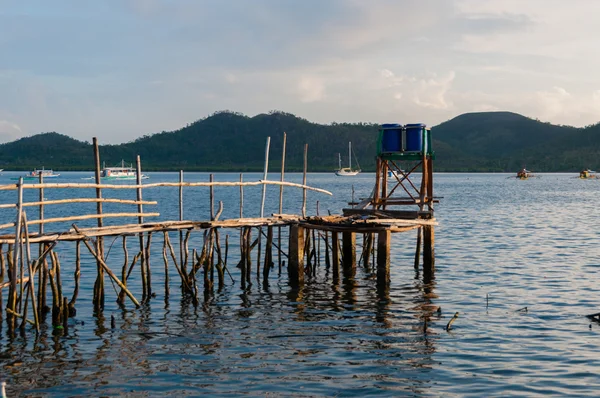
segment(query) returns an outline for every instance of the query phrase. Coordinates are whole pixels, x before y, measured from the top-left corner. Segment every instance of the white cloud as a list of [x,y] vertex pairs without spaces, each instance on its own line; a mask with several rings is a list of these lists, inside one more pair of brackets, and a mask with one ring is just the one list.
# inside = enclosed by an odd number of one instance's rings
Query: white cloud
[[325,86],[323,81],[319,78],[313,76],[309,77],[303,77],[299,80],[297,88],[301,103],[302,102],[313,102],[322,101],[325,97]]
[[0,142],[6,142],[14,140],[18,138],[24,134],[20,126],[15,123],[5,120],[0,120]]
[[373,0],[307,1],[256,0],[252,2],[143,0],[111,1],[109,8],[100,1],[87,6],[73,6],[73,1],[57,0],[50,6],[41,0],[31,0],[35,7],[8,1],[0,16],[0,53],[6,54],[0,73],[0,119],[12,122],[23,130],[11,130],[16,136],[54,130],[85,140],[95,135],[113,143],[131,140],[145,133],[174,129],[224,108],[252,115],[277,108],[317,122],[346,121],[421,120],[432,125],[466,112],[489,110],[507,110],[559,124],[586,125],[600,121],[600,54],[598,50],[600,2],[578,0],[574,3],[557,0]]

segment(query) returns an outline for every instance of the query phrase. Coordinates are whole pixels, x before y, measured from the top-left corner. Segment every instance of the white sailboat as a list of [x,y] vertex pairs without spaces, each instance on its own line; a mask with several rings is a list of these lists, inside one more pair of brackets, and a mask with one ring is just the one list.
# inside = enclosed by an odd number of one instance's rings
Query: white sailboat
[[351,158],[352,160],[352,155],[351,142],[349,142],[349,167],[345,168],[342,167],[342,165],[341,154],[338,153],[339,164],[339,168],[334,173],[338,176],[354,176],[360,173],[361,172],[360,167],[358,164],[358,161],[356,161],[358,168],[356,169],[352,169]]

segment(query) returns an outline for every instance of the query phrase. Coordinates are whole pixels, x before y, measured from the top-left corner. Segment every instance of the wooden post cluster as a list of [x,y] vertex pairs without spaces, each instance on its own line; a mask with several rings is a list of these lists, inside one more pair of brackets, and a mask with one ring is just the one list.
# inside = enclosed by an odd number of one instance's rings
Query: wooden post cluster
[[[82,243],[96,263],[96,275],[92,298],[94,312],[100,317],[105,307],[105,278],[115,287],[114,300],[123,308],[133,305],[136,309],[153,299],[152,271],[164,272],[164,297],[168,300],[175,279],[183,297],[195,306],[213,300],[215,289],[221,291],[227,284],[236,282],[228,267],[229,235],[222,233],[223,228],[235,228],[239,233],[239,287],[245,291],[252,287],[252,272],[268,287],[277,253],[279,276],[287,263],[288,282],[293,289],[301,289],[306,280],[316,279],[323,262],[326,274],[337,285],[342,277],[349,282],[356,278],[357,264],[362,264],[364,271],[377,277],[377,287],[386,287],[390,284],[391,227],[383,225],[368,226],[343,223],[336,225],[314,223],[306,215],[307,190],[326,192],[306,185],[308,146],[304,146],[303,184],[292,184],[284,181],[284,173],[286,137],[284,133],[280,183],[267,181],[270,139],[266,143],[264,178],[258,182],[245,182],[241,173],[238,183],[215,182],[212,173],[208,183],[186,183],[180,170],[178,183],[159,183],[142,185],[141,157],[136,158],[136,185],[125,186],[102,184],[98,143],[94,138],[95,184],[45,184],[41,176],[38,185],[26,187],[22,179],[10,189],[17,189],[17,205],[0,205],[0,208],[16,207],[16,221],[0,227],[15,227],[14,240],[4,240],[6,247],[0,242],[0,302],[3,288],[7,288],[6,320],[11,335],[31,324],[38,334],[47,314],[51,313],[52,329],[57,333],[68,333],[68,318],[76,315],[76,303],[80,291],[87,287],[80,285],[82,269]],[[152,186],[173,186],[179,189],[179,213],[177,222],[146,223],[146,218],[159,213],[144,213],[144,206],[157,203],[143,199],[143,189]],[[68,271],[62,268],[61,259],[54,247],[66,238],[61,234],[44,234],[44,225],[49,222],[87,219],[96,218],[96,228],[80,228],[73,223],[70,233],[75,243],[75,260]],[[206,186],[210,187],[209,204],[209,221],[198,222],[184,221],[183,186]],[[219,220],[223,211],[223,202],[215,213],[215,186],[239,186],[239,220]],[[419,262],[419,254],[422,241],[424,270],[431,275],[434,270],[434,232],[432,224],[419,225],[415,267]],[[96,203],[96,214],[49,219],[44,217],[44,208],[50,204],[81,203]],[[44,188],[82,187],[95,189],[95,198],[48,200],[44,199]],[[262,190],[259,219],[244,219],[244,186],[260,186]],[[294,186],[302,189],[302,215],[288,216],[283,214],[283,186]],[[119,270],[114,273],[104,248],[104,236],[120,237],[124,261],[119,263]],[[269,218],[264,217],[267,184],[279,184],[279,214]],[[128,189],[135,189],[136,200],[103,198],[103,189]],[[136,205],[137,213],[103,213],[103,202]],[[136,217],[137,224],[104,226],[103,219],[109,217]],[[25,187],[39,189],[39,201],[26,203],[22,200]],[[39,206],[39,220],[28,221],[25,208],[32,205]],[[191,235],[195,231],[203,232],[201,246],[192,249]],[[375,196],[385,197],[387,189],[386,181],[377,181]],[[62,283],[70,274],[73,278],[73,291],[69,298]],[[159,267],[151,260],[154,241],[154,252],[161,252],[163,263]],[[282,226],[289,227],[287,252],[282,245]],[[141,283],[141,298],[132,287],[132,278],[138,278]],[[38,234],[29,234],[28,225],[39,225]],[[171,231],[179,238],[178,251],[171,240]],[[427,195],[432,195],[430,181],[423,181]],[[378,171],[387,170],[387,164],[378,161]],[[35,256],[31,251],[31,243],[40,245]],[[317,201],[317,219],[322,220],[328,217],[319,217],[320,209]],[[357,235],[362,246],[357,251]]]

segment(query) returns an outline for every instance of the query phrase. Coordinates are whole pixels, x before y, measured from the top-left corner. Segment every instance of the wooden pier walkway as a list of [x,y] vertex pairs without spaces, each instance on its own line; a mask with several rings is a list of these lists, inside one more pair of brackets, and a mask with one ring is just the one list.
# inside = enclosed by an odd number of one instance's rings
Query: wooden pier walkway
[[[138,307],[153,298],[152,274],[164,271],[166,295],[169,290],[170,266],[175,267],[175,278],[179,278],[182,294],[189,297],[194,305],[198,305],[201,291],[208,295],[224,286],[227,277],[234,279],[229,270],[229,235],[222,236],[222,231],[233,230],[239,234],[239,261],[236,265],[241,289],[251,282],[251,273],[268,281],[272,268],[287,269],[287,277],[291,288],[301,288],[306,276],[314,275],[322,262],[332,270],[333,279],[355,277],[357,261],[376,268],[377,285],[384,287],[390,283],[390,256],[393,234],[418,229],[415,267],[419,267],[422,248],[424,274],[432,275],[434,271],[434,227],[432,190],[421,189],[411,202],[420,208],[416,211],[400,211],[387,209],[392,201],[387,192],[387,182],[381,183],[379,172],[387,172],[386,163],[379,164],[375,193],[361,208],[347,208],[342,215],[306,216],[306,191],[327,195],[331,192],[306,185],[306,150],[303,184],[284,182],[285,138],[280,182],[267,180],[269,140],[267,145],[264,177],[257,181],[243,181],[215,182],[211,174],[209,182],[185,182],[181,171],[179,182],[141,184],[141,160],[137,159],[137,182],[132,185],[106,184],[100,180],[100,158],[97,141],[93,139],[96,164],[95,183],[44,183],[43,176],[34,184],[17,183],[0,186],[0,191],[16,190],[16,203],[1,203],[0,210],[16,211],[15,222],[0,225],[6,233],[0,235],[0,301],[7,287],[6,319],[10,334],[20,328],[22,333],[29,322],[38,334],[47,313],[52,312],[52,325],[68,330],[68,319],[76,314],[75,306],[79,290],[92,287],[80,285],[82,243],[96,261],[96,281],[93,287],[93,303],[96,314],[103,311],[106,297],[104,285],[107,277],[120,290],[114,299],[122,306],[131,305]],[[145,207],[158,204],[143,199],[144,190],[170,186],[179,190],[179,220],[148,222],[147,218],[158,217],[158,213],[145,211]],[[184,191],[185,187],[206,187],[210,190],[210,220],[184,220]],[[221,201],[215,212],[214,187],[239,187],[239,219],[220,219],[223,209]],[[72,297],[68,299],[62,285],[68,275],[62,267],[56,251],[69,242],[75,242],[74,269],[68,270],[74,276]],[[62,217],[44,218],[45,206],[69,205],[74,203],[96,203],[96,212],[91,214],[74,214]],[[244,187],[262,187],[261,217],[244,219]],[[283,187],[302,190],[303,196],[301,215],[282,214]],[[44,190],[67,188],[77,190],[95,190],[96,197],[45,200]],[[106,258],[104,239],[122,237],[123,264],[117,266]],[[267,185],[280,186],[279,213],[264,217],[265,195]],[[105,202],[136,206],[136,212],[105,213],[102,206]],[[154,240],[162,244],[162,266],[150,260],[153,236],[162,237]],[[112,190],[135,190],[135,199],[109,198],[103,196]],[[104,218],[137,217],[135,224],[103,225]],[[47,232],[45,226],[54,223],[70,223],[72,227],[56,232]],[[23,191],[31,189],[39,191],[39,200],[28,202],[23,201]],[[136,265],[142,292],[132,291],[130,287]],[[190,235],[202,233],[202,245],[190,248]],[[75,222],[96,219],[96,227],[79,227]],[[362,251],[357,259],[357,234],[362,240]],[[133,236],[135,251],[130,258],[131,243],[126,241]],[[407,173],[397,180],[399,186],[409,178]],[[171,233],[175,233],[176,247],[172,244]],[[431,182],[425,179],[423,186],[432,187]],[[38,245],[35,255],[32,245]],[[29,219],[36,212],[36,219]]]

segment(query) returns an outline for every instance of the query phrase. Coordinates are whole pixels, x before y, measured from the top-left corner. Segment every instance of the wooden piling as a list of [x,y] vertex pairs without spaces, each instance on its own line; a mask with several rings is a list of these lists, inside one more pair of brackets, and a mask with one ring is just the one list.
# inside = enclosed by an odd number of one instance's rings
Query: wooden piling
[[434,227],[432,226],[428,225],[423,227],[423,271],[428,274],[433,275],[435,268],[435,259],[434,240],[435,242]]
[[[93,299],[94,311],[97,313],[103,310],[105,301],[104,294],[104,271],[99,261],[97,261],[97,279],[96,279]],[[95,181],[96,185],[101,184],[101,174],[100,157],[98,141],[96,137],[93,137],[94,156],[95,166]],[[96,242],[96,251],[100,258],[104,258],[104,254],[103,237],[97,237]],[[102,215],[103,210],[101,200],[96,204],[98,216]],[[96,186],[96,199],[102,199],[102,189]],[[100,228],[103,226],[103,220],[100,216],[97,220],[97,227]]]
[[[17,267],[21,254],[21,227],[23,211],[22,205],[23,203],[23,179],[21,176],[18,183],[17,214],[15,237],[14,252],[12,256],[12,267],[9,261],[10,284],[7,311],[7,321],[10,334],[14,333],[16,326],[16,317],[14,314],[18,313],[17,308]],[[8,311],[10,309],[12,313]]]
[[[304,158],[303,167],[303,185],[306,185],[307,180],[307,176],[308,148],[308,144],[305,144],[304,149],[304,153],[303,160]],[[306,218],[306,207],[307,195],[307,191],[304,187],[303,191],[302,212],[302,216]]]
[[268,279],[270,270],[273,264],[272,258],[273,256],[272,250],[273,242],[273,227],[268,225],[267,230],[267,237],[265,251],[265,259],[263,267],[263,277],[265,280]]
[[[77,241],[76,244],[75,266],[74,277],[74,288],[71,300],[68,304],[69,312],[69,316],[75,316],[76,311],[75,308],[75,304],[78,296],[80,285],[81,262],[80,255],[80,245],[81,241]],[[124,247],[125,245],[125,237],[123,237]],[[124,269],[126,270],[126,265],[124,265]],[[127,282],[123,281],[124,285]]]
[[420,227],[418,228],[417,229],[417,238],[415,254],[414,265],[414,269],[417,270],[419,269],[420,259],[421,246],[422,236],[422,228]]
[[[179,221],[183,221],[184,214],[183,205],[183,185],[180,185],[179,188]],[[179,250],[180,264],[183,264],[183,230],[179,230]],[[180,184],[183,184],[184,179],[183,176],[183,170],[180,170],[179,175],[179,180]]]
[[[285,167],[286,145],[286,134],[284,131],[283,135],[282,156],[281,165],[281,169],[280,182],[284,182]],[[279,214],[283,214],[283,185],[280,185],[279,200]],[[278,274],[281,275],[282,267],[282,260],[281,249],[278,252],[278,265],[279,267]],[[278,227],[278,243],[280,249],[281,247],[281,227]]]
[[370,259],[373,246],[374,235],[371,233],[366,233],[365,235],[364,233],[363,246],[363,251],[362,256],[363,260],[364,268],[368,270],[370,266]]
[[338,236],[338,232],[331,232],[332,252],[332,267],[333,281],[337,284],[339,280],[340,260],[339,254],[340,252]]
[[343,253],[342,257],[344,278],[354,278],[356,271],[356,233],[352,232],[342,232],[343,246]]
[[292,287],[299,287],[303,285],[304,281],[304,228],[302,228],[297,224],[290,225],[289,238],[288,274],[289,282]]
[[391,231],[387,229],[378,233],[377,254],[377,284],[380,286],[389,284],[390,280],[390,259],[391,237]]

